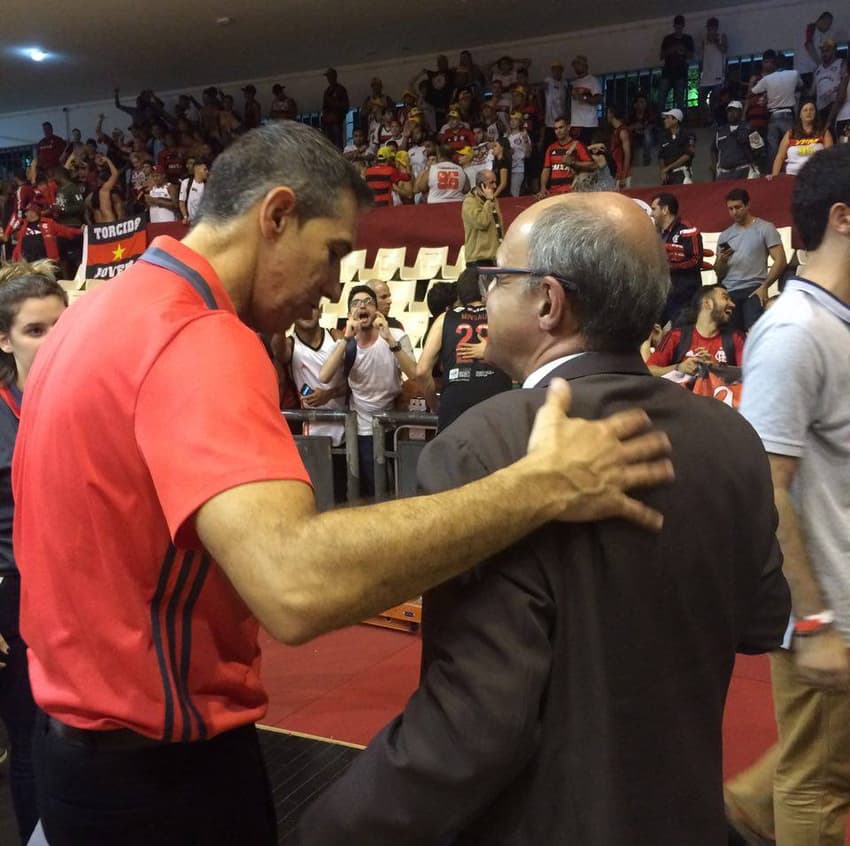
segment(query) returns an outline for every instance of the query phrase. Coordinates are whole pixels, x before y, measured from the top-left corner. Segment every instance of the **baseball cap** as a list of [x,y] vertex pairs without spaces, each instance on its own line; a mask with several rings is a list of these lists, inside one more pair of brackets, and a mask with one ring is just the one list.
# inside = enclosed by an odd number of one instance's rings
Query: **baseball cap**
[[515,110],[510,113],[509,117],[512,119],[522,119],[523,117],[523,113],[519,111]]
[[474,149],[470,146],[465,146],[457,151],[459,157],[469,156],[474,154]]
[[459,118],[461,117],[461,113],[456,109],[450,109],[448,113],[448,117],[453,118]]
[[386,146],[382,146],[377,150],[376,157],[378,161],[385,161],[394,158],[394,154],[392,149]]
[[395,155],[396,163],[406,167],[410,166],[409,154],[403,150],[399,150]]
[[241,89],[243,93],[256,94],[256,89],[255,85],[250,84]]
[[734,100],[729,102],[726,108],[729,109],[737,109],[743,111],[743,105],[741,101],[737,100]]
[[681,110],[676,108],[670,110],[662,112],[662,117],[669,116],[675,118],[680,124],[683,120],[683,114]]

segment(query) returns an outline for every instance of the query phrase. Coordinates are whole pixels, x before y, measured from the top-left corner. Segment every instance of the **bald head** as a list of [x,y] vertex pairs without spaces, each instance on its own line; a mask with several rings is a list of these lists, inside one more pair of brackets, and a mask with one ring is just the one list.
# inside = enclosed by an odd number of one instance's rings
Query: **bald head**
[[[583,349],[619,352],[636,351],[662,311],[669,289],[669,270],[662,246],[651,220],[636,202],[619,194],[600,192],[553,197],[534,204],[514,219],[498,252],[498,265],[506,267],[527,268],[534,273],[524,277],[521,283],[530,290],[541,286],[548,277],[558,279],[566,301],[564,313],[578,325]],[[568,321],[561,327],[548,327],[545,331],[556,332],[567,326]]]
[[388,316],[392,303],[392,297],[390,287],[384,280],[374,279],[367,283],[373,290],[377,298],[377,305],[378,311],[386,317]]

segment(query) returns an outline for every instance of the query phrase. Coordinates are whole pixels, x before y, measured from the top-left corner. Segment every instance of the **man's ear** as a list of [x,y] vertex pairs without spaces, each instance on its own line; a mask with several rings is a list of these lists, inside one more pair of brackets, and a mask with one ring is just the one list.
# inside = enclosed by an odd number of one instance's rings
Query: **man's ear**
[[538,304],[538,322],[542,331],[551,333],[563,328],[566,321],[570,327],[577,329],[577,323],[573,310],[572,302],[561,284],[551,276],[546,276],[539,289],[540,298]]
[[267,193],[260,204],[259,213],[260,230],[263,237],[269,239],[273,239],[281,235],[292,221],[296,219],[296,199],[294,191],[287,186],[278,186]]
[[845,237],[850,236],[850,205],[843,203],[836,203],[830,208],[828,221],[830,226],[836,230],[839,234]]

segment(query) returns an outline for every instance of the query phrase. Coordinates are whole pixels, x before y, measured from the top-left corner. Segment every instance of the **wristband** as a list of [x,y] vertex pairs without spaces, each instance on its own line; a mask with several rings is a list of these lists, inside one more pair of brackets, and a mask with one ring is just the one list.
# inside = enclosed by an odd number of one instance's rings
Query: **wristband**
[[396,345],[389,346],[389,350],[393,353],[395,353],[401,350],[401,344],[399,343],[394,344]]
[[796,621],[794,625],[794,635],[804,637],[816,635],[821,633],[827,629],[831,628],[835,620],[835,614],[830,610],[825,610],[816,614],[810,615]]

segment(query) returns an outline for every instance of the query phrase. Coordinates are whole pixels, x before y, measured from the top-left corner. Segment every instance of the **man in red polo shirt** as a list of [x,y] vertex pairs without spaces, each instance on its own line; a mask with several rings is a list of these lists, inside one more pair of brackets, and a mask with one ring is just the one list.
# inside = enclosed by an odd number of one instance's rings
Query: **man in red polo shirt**
[[274,810],[253,724],[265,712],[266,696],[259,678],[258,624],[284,642],[299,643],[336,627],[351,624],[458,574],[552,519],[582,520],[622,516],[648,528],[659,528],[662,516],[623,493],[629,487],[667,480],[671,474],[664,435],[644,434],[649,420],[638,410],[593,423],[566,418],[570,390],[558,382],[539,413],[526,458],[465,488],[435,496],[317,514],[309,479],[279,412],[276,373],[255,333],[277,333],[316,307],[321,297],[339,298],[339,261],[352,247],[359,209],[372,201],[367,186],[331,143],[300,122],[281,122],[250,131],[219,156],[212,168],[195,226],[182,242],[160,237],[130,269],[76,304],[50,334],[28,379],[13,469],[15,555],[22,575],[21,631],[28,644],[33,696],[44,712],[33,739],[39,807],[47,839],[55,846],[122,844],[276,844]]
[[39,167],[45,171],[58,166],[62,155],[67,145],[65,140],[54,134],[53,125],[49,122],[44,122],[42,126],[44,134],[43,138],[37,143],[37,158]]
[[578,172],[595,170],[597,167],[589,153],[582,143],[571,138],[569,122],[562,117],[556,120],[554,126],[556,141],[549,146],[545,153],[543,169],[541,173],[539,198],[571,191],[574,178]]

